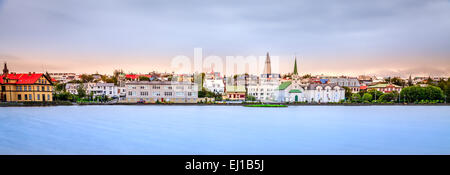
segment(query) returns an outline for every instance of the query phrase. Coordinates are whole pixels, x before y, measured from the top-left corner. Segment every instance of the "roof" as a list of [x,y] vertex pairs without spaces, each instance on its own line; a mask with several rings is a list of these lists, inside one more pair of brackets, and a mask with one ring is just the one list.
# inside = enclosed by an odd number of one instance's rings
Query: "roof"
[[286,81],[288,82],[282,82],[279,87],[278,89],[280,90],[284,90],[292,84],[292,82],[290,81]]
[[328,79],[320,79],[320,81],[322,84],[326,84],[328,81]]
[[124,77],[131,79],[137,79],[142,76],[150,78],[153,76],[151,75],[142,75],[132,74],[128,74]]
[[388,86],[394,86],[392,87],[400,88],[400,86],[393,84],[377,84],[375,85],[367,87],[370,88],[386,88]]
[[297,89],[292,89],[288,92],[291,93],[301,93],[301,90]]
[[244,86],[226,86],[226,92],[230,92],[234,93],[232,92],[239,93],[245,93],[246,91]]
[[367,89],[368,86],[360,86],[361,91],[362,90]]
[[[22,74],[7,74],[7,78],[11,80],[17,80],[17,82],[13,83],[9,83],[8,81],[8,84],[35,84],[38,79],[45,74],[41,73],[36,73],[32,74],[24,73]],[[5,75],[0,75],[0,84],[4,84],[3,80],[4,76]]]

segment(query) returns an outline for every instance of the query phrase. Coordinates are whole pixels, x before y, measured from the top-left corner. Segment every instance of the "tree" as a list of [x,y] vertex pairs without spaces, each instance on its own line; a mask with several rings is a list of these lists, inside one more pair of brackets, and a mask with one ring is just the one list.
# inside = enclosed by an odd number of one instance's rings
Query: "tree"
[[393,78],[389,81],[393,84],[404,87],[406,84],[405,80],[404,80],[399,77],[395,77]]
[[55,91],[60,92],[65,91],[65,85],[67,84],[62,83],[58,83],[57,85],[56,83],[55,90]]
[[77,93],[80,98],[84,98],[86,96],[86,92],[84,88],[84,84],[83,83],[79,84],[79,85],[77,89]]
[[256,101],[256,97],[255,97],[251,95],[246,95],[246,101]]
[[80,76],[82,82],[84,83],[93,82],[94,78],[92,75],[82,74],[81,77]]
[[443,100],[444,98],[444,92],[440,88],[435,86],[430,85],[426,87],[414,86],[412,86],[403,88],[401,92],[400,93],[401,98],[406,102],[418,102],[424,100]]
[[395,100],[396,99],[396,95],[395,94],[391,92],[392,93],[386,93],[380,96],[379,101],[384,102],[390,102]]
[[360,102],[361,98],[361,96],[359,94],[355,93],[356,94],[352,94],[352,101],[355,102]]
[[139,76],[139,80],[142,81],[150,81],[150,78],[146,76]]
[[379,91],[375,89],[371,89],[367,91],[367,92],[371,94],[373,98],[373,100],[378,100],[381,95],[383,95],[383,92]]
[[363,102],[370,102],[372,99],[372,95],[369,93],[365,93],[362,98]]
[[342,87],[345,89],[345,98],[350,100],[352,96],[352,92],[350,88],[345,86]]

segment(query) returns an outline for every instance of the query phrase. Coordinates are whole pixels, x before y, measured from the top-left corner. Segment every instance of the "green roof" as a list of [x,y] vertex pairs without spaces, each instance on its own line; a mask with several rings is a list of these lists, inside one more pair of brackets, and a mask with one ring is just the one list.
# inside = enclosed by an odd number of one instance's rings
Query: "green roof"
[[370,88],[385,88],[389,85],[391,85],[397,88],[401,87],[400,86],[393,84],[377,84],[375,85],[367,87]]
[[288,92],[291,93],[301,93],[301,90],[297,89],[292,89]]
[[245,93],[246,91],[244,86],[226,86],[226,92],[229,92],[234,93],[232,92],[239,93]]
[[285,90],[288,86],[292,84],[292,82],[290,81],[286,81],[288,82],[282,82],[279,87],[278,89],[281,90]]

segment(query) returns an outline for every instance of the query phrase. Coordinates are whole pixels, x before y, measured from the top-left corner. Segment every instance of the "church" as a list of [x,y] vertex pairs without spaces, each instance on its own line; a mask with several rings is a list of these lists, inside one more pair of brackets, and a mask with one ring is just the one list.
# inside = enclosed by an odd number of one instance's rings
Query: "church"
[[338,102],[345,99],[345,89],[342,87],[334,83],[325,84],[321,84],[309,83],[309,81],[303,81],[298,74],[297,65],[297,59],[295,58],[294,66],[294,70],[292,74],[292,80],[283,82],[279,85],[278,90],[277,102],[300,102],[319,103]]

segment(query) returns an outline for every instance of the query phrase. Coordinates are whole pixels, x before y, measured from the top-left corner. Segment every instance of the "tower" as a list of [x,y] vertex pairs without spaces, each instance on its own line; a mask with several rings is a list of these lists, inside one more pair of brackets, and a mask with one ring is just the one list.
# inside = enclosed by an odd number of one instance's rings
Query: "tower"
[[7,64],[5,61],[4,65],[3,74],[4,75],[6,76],[9,72],[9,70],[7,68]]
[[271,74],[271,65],[269,53],[268,51],[267,53],[264,69],[264,74],[267,75]]
[[297,63],[296,58],[295,56],[294,68],[293,75],[298,75],[297,68]]

